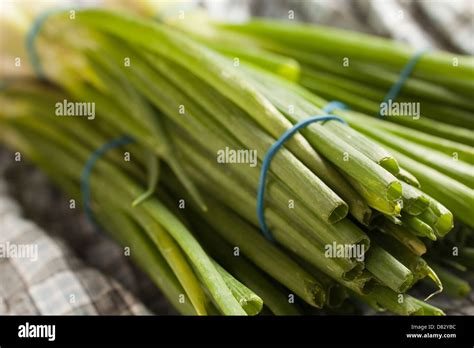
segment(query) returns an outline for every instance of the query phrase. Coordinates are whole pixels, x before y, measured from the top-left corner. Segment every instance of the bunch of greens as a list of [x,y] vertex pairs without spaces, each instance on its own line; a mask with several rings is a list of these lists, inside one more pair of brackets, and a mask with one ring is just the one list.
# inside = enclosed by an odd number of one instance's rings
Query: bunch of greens
[[[422,256],[432,244],[425,241],[444,237],[453,227],[453,213],[468,225],[472,224],[472,191],[435,166],[424,164],[413,155],[394,150],[364,135],[357,125],[362,117],[377,121],[359,113],[338,110],[334,113],[347,119],[353,128],[332,121],[311,125],[292,138],[274,158],[268,175],[265,217],[277,243],[273,244],[261,236],[255,211],[260,166],[253,167],[247,163],[219,163],[215,156],[224,149],[255,151],[260,164],[268,149],[285,130],[308,116],[322,114],[327,101],[289,80],[299,76],[298,63],[293,59],[269,51],[261,39],[249,38],[249,48],[236,62],[232,46],[201,36],[189,37],[174,26],[105,10],[88,9],[75,12],[73,21],[69,11],[51,14],[38,33],[35,44],[43,73],[50,83],[8,80],[0,95],[3,107],[0,115],[2,140],[14,148],[22,150],[68,192],[79,199],[82,170],[90,155],[106,142],[126,134],[137,140],[127,148],[133,161],[126,163],[115,149],[97,162],[90,179],[92,191],[90,205],[98,222],[124,245],[132,247],[132,254],[180,312],[188,314],[258,314],[264,305],[274,314],[310,313],[309,307],[332,308],[342,306],[348,297],[400,314],[443,314],[440,310],[407,294],[413,285],[428,275],[441,288],[440,279]],[[94,120],[54,116],[55,104],[64,100],[96,103],[97,115]],[[333,246],[348,246],[357,253],[327,254]],[[245,26],[218,28],[226,38],[229,30],[244,31]],[[453,275],[436,265],[438,273]],[[442,181],[443,191],[435,186],[436,180]],[[470,260],[468,248],[463,258]],[[239,33],[237,41],[247,40]]]
[[[284,111],[285,105],[293,105],[292,111],[297,115],[318,113],[307,102],[322,107],[328,102],[285,80],[296,82],[327,100],[344,101],[353,111],[339,110],[335,113],[342,116],[351,126],[394,155],[402,166],[393,172],[402,182],[408,196],[421,187],[424,193],[433,197],[453,212],[458,220],[455,235],[447,247],[445,242],[432,245],[430,257],[467,275],[465,271],[472,269],[471,263],[464,255],[469,255],[473,245],[470,237],[474,226],[473,214],[474,200],[474,151],[472,139],[474,139],[473,104],[470,97],[474,91],[474,60],[470,57],[443,52],[431,51],[424,52],[394,101],[403,104],[417,103],[422,113],[379,117],[389,89],[400,79],[400,71],[418,53],[415,49],[383,39],[358,33],[288,22],[260,20],[242,24],[211,23],[197,16],[201,30],[190,31],[191,24],[177,21],[170,23],[209,46],[230,57],[242,57],[250,63],[278,75],[278,79],[269,75],[256,76],[257,80],[266,84],[265,88],[272,88],[268,95],[279,95],[273,99]],[[450,212],[443,213],[430,203],[427,211],[418,211],[420,205],[412,205],[405,199],[405,209],[411,213],[395,222],[417,235],[436,240],[452,228]],[[339,131],[339,124],[331,124],[334,130],[348,141],[361,143],[357,138]],[[467,283],[456,277],[465,295],[470,289]],[[251,54],[241,55],[240,46],[251,46]],[[366,142],[362,145],[370,152],[374,145]],[[277,84],[284,85],[279,94],[274,91]],[[282,89],[290,89],[300,96],[291,95]],[[434,224],[433,211],[440,221]],[[452,278],[443,276],[448,283]],[[306,101],[300,103],[301,95]]]

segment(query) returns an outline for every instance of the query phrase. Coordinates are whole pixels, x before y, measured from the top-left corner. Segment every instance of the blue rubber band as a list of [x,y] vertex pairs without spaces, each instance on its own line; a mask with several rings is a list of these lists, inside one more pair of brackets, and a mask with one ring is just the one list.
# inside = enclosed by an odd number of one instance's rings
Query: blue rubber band
[[266,223],[264,212],[264,198],[266,178],[271,161],[280,148],[282,147],[287,140],[299,130],[307,126],[312,123],[333,120],[338,121],[344,124],[348,124],[341,118],[333,115],[329,115],[329,113],[336,109],[345,109],[346,107],[343,103],[337,102],[331,102],[322,110],[328,114],[326,115],[310,117],[297,123],[291,128],[286,131],[268,150],[263,160],[259,179],[257,197],[257,214],[261,230],[264,236],[270,241],[275,242],[275,240]]
[[323,112],[327,113],[329,114],[333,112],[334,110],[339,109],[345,110],[348,109],[347,105],[341,102],[337,101],[331,101],[323,108]]
[[[423,49],[414,54],[406,64],[400,73],[399,78],[392,86],[385,97],[382,103],[386,103],[390,100],[395,100],[398,96],[404,84],[414,69],[416,65],[420,59],[429,49]],[[379,117],[383,117],[380,111],[379,113]]]
[[92,153],[92,154],[86,163],[81,176],[81,189],[83,204],[84,211],[88,220],[94,225],[97,225],[90,207],[90,188],[89,181],[90,175],[97,160],[109,150],[115,148],[123,146],[135,142],[135,140],[128,136],[122,136],[124,137],[117,138],[103,145]]
[[41,78],[45,78],[42,68],[38,53],[35,45],[36,39],[41,29],[44,22],[52,15],[61,12],[68,10],[65,8],[52,8],[43,12],[36,17],[26,37],[26,50],[33,69],[37,76]]

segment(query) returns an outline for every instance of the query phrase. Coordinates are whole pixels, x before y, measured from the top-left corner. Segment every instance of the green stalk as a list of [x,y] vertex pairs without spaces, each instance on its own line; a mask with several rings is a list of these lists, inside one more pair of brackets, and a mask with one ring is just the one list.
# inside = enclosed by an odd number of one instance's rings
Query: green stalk
[[471,288],[468,282],[462,279],[451,272],[442,267],[437,264],[431,263],[432,267],[438,275],[441,280],[443,284],[444,290],[449,296],[457,298],[464,297],[471,292]]
[[[251,38],[244,38],[239,35],[232,35],[232,33],[224,33],[215,29],[207,18],[194,16],[190,21],[170,21],[169,24],[183,32],[188,36],[214,50],[234,59],[237,58],[244,61],[273,72],[292,81],[298,81],[300,74],[300,68],[299,63],[295,60],[279,54],[273,53],[263,49]],[[235,61],[231,62],[235,67]],[[240,48],[245,46],[245,49]]]
[[420,184],[419,182],[414,175],[405,169],[404,168],[400,168],[400,170],[397,176],[400,180],[414,187],[419,188],[420,188]]
[[[438,228],[436,227],[437,221],[438,223],[439,218],[433,211],[433,210],[429,208],[419,216],[419,218],[415,221],[411,221],[414,225],[418,225],[420,231],[426,230],[427,234],[431,235],[435,233],[440,236],[445,234],[446,232],[447,231],[442,231],[442,233],[438,233]],[[431,231],[427,231],[425,225],[430,226],[428,227],[432,230]],[[452,227],[452,222],[448,229],[449,231]]]
[[377,225],[377,226],[380,231],[387,234],[391,236],[397,240],[405,246],[415,254],[419,256],[423,255],[426,251],[426,247],[424,243],[418,238],[409,232],[403,227],[387,221],[384,221]]
[[301,313],[296,304],[288,302],[287,291],[271,281],[269,277],[258,269],[244,256],[239,254],[236,256],[233,247],[229,244],[214,230],[200,220],[200,218],[195,218],[192,224],[196,226],[195,231],[201,241],[203,241],[206,249],[238,279],[255,292],[258,296],[262,298],[265,306],[269,308],[275,315],[300,315]]
[[430,203],[429,209],[422,213],[421,218],[425,220],[425,221],[429,221],[431,225],[434,229],[438,236],[443,237],[450,231],[451,231],[454,225],[453,214],[442,204],[428,195],[424,195],[429,199]]
[[160,289],[173,306],[183,315],[195,315],[196,311],[192,306],[190,301],[179,301],[179,296],[185,292],[173,272],[159,252],[152,247],[153,243],[126,215],[117,210],[110,212],[103,208],[99,208],[97,216],[99,217],[102,225],[106,227],[108,232],[112,234],[122,245],[130,248],[131,256],[141,269],[145,271],[150,278]]
[[421,308],[421,312],[417,313],[417,315],[432,316],[438,316],[445,315],[445,313],[440,309],[422,300],[417,299],[413,297],[413,301]]
[[[348,175],[344,175],[349,182],[366,201],[369,206],[386,215],[393,216],[399,216],[402,208],[403,199],[391,200],[387,200],[387,199],[371,189],[368,189],[366,185],[352,177]],[[399,183],[399,184],[401,188],[401,183]]]
[[395,176],[399,173],[400,169],[396,160],[390,153],[383,148],[379,146],[369,139],[353,129],[336,122],[328,122],[326,127],[338,136],[355,147],[355,148]]
[[236,279],[228,272],[216,262],[214,262],[214,265],[222,277],[236,299],[248,315],[255,315],[259,314],[263,306],[263,302],[261,298],[243,284]]
[[[250,63],[266,70],[270,71],[291,81],[298,81],[300,76],[300,69],[299,64],[296,60],[260,49],[259,48],[247,47],[244,49],[236,47],[232,45],[219,43],[218,45],[211,42],[206,42],[206,46],[211,48],[224,55],[233,59],[237,58],[241,61]],[[231,62],[235,64],[234,60]]]
[[369,304],[373,307],[379,310],[381,309],[385,310],[386,309],[394,313],[401,315],[444,315],[443,311],[437,308],[406,294],[399,294],[385,287],[377,286],[369,295],[358,297]]
[[410,232],[412,232],[416,235],[422,237],[426,237],[434,241],[437,239],[436,235],[430,225],[421,220],[417,217],[416,216],[412,216],[406,215],[408,216],[402,216],[401,219],[402,220],[404,225],[408,227]]
[[430,203],[430,199],[427,197],[419,190],[409,184],[402,182],[403,196],[403,211],[411,215],[415,215],[415,216],[420,214],[427,209]]
[[412,285],[424,278],[428,275],[433,280],[438,287],[438,291],[429,296],[430,297],[437,293],[441,292],[443,289],[441,282],[435,272],[430,268],[425,260],[412,252],[405,246],[390,236],[381,234],[372,234],[371,237],[380,245],[384,248],[400,262],[412,272],[413,276],[413,281]]
[[325,306],[328,308],[339,308],[344,302],[348,297],[346,288],[329,277],[311,264],[302,259],[295,255],[296,260],[311,274],[315,276],[321,283],[324,287],[327,295],[326,300]]
[[147,163],[148,167],[148,185],[147,190],[138,197],[132,202],[132,206],[137,206],[145,200],[152,196],[156,190],[158,182],[159,174],[159,160],[152,152],[148,151],[148,159]]
[[413,284],[413,279],[414,277],[411,271],[384,249],[372,243],[372,246],[366,257],[366,269],[370,272],[383,284],[395,291],[402,293],[407,291]]

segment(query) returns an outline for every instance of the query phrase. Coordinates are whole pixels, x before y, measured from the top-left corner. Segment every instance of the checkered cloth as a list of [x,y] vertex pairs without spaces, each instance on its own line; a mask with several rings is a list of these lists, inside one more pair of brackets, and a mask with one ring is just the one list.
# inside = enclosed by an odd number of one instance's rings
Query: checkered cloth
[[373,0],[305,0],[301,1],[289,0],[243,0],[239,1],[231,0],[200,0],[211,14],[218,19],[242,20],[252,15],[288,19],[289,11],[293,11],[296,20],[382,35],[408,44],[418,49],[429,48],[445,49],[466,54],[474,54],[473,25],[474,6],[472,0]]
[[[93,315],[99,314],[120,315],[124,314],[135,315],[142,315],[151,313],[147,308],[116,281],[85,265],[75,256],[63,242],[48,235],[35,224],[23,218],[17,204],[6,193],[6,184],[0,177],[0,314],[14,314],[31,315],[35,314],[54,315],[82,314]],[[18,253],[22,248],[23,254]]]

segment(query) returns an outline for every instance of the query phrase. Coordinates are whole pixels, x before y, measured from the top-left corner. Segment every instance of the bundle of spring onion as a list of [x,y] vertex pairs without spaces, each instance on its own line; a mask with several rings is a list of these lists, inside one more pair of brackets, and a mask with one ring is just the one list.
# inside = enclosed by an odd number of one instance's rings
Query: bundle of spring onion
[[[240,34],[247,26],[217,26],[214,38],[183,34],[185,28],[107,10],[87,9],[49,13],[31,43],[38,57],[36,69],[44,79],[5,79],[1,92],[0,139],[38,164],[67,192],[92,209],[95,220],[123,245],[131,248],[131,254],[179,311],[185,314],[311,314],[316,307],[344,311],[352,301],[399,314],[441,315],[443,311],[407,293],[416,283],[428,277],[441,290],[443,285],[461,295],[470,290],[467,283],[438,263],[450,245],[446,236],[453,227],[453,214],[465,223],[462,258],[451,263],[472,266],[472,186],[458,166],[442,172],[445,165],[426,164],[416,157],[416,145],[409,153],[382,144],[381,140],[357,126],[366,120],[378,121],[360,113],[338,110],[333,113],[345,117],[352,127],[332,121],[312,124],[291,138],[273,159],[266,184],[265,218],[276,242],[267,240],[260,231],[255,209],[261,162],[269,148],[293,124],[312,115],[322,114],[327,101],[288,79],[299,77],[299,62],[268,50],[270,40]],[[84,193],[84,167],[103,145],[117,138],[126,139],[122,148],[108,151],[96,161],[89,178],[90,196]],[[57,117],[79,114],[91,102],[96,110],[87,117]],[[248,50],[223,43],[225,39],[249,42]],[[11,27],[17,38],[26,36],[26,27]],[[393,131],[371,125],[369,130],[379,129],[385,135]],[[446,243],[442,249],[433,242],[442,237]],[[472,155],[472,148],[466,144],[462,148]],[[460,158],[465,170],[472,168]],[[25,22],[34,20],[23,13]],[[446,146],[459,146],[451,140]],[[430,260],[424,259],[429,248]]]
[[[465,273],[473,264],[458,254],[472,254],[472,236],[474,200],[474,151],[473,147],[474,131],[473,104],[470,97],[474,92],[474,58],[442,52],[428,52],[420,54],[420,61],[410,62],[420,51],[372,36],[321,27],[274,21],[256,21],[244,24],[213,24],[197,18],[205,29],[197,32],[179,22],[172,23],[204,43],[231,57],[240,56],[240,52],[232,48],[246,44],[254,48],[248,59],[255,64],[262,65],[287,79],[294,81],[327,99],[342,101],[357,112],[338,111],[353,128],[364,134],[396,156],[401,165],[417,176],[417,180],[404,179],[440,201],[454,213],[457,219],[457,231],[444,241],[435,245],[431,254],[437,261]],[[404,84],[396,100],[386,100],[387,91],[400,79],[400,72],[407,62],[416,64],[414,70]],[[428,238],[436,240],[432,230],[426,228],[413,219],[405,220],[404,224],[415,230],[424,229]],[[310,94],[303,89],[292,87],[297,93],[316,105],[322,106],[327,102]],[[304,104],[300,104],[285,92],[286,104],[306,110],[310,109]],[[380,114],[384,107],[386,112],[391,107],[395,108],[396,115]],[[463,282],[461,294],[469,293],[468,285]],[[270,80],[268,84],[274,86],[276,82]],[[403,170],[398,175],[404,175],[407,171]],[[266,78],[258,77],[262,82]]]

